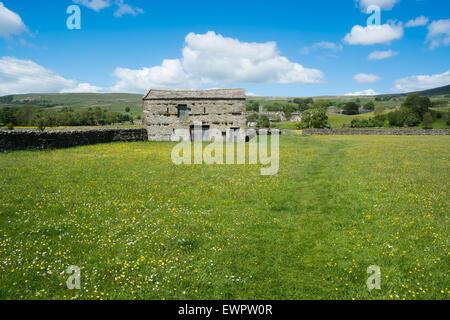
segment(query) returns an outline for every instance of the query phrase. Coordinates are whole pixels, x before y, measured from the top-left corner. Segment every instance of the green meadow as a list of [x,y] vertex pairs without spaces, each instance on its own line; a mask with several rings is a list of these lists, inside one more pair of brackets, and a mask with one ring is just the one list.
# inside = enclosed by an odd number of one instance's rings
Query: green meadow
[[[171,161],[173,143],[153,142],[104,144],[59,150],[6,152],[0,154],[0,299],[397,299],[450,299],[449,273],[450,259],[449,226],[450,137],[338,136],[317,136],[307,137],[290,135],[280,137],[280,169],[277,176],[260,176],[261,165],[174,165]],[[381,272],[381,289],[370,291],[366,286],[368,266],[379,265]],[[72,265],[81,267],[81,290],[68,290],[66,269]]]

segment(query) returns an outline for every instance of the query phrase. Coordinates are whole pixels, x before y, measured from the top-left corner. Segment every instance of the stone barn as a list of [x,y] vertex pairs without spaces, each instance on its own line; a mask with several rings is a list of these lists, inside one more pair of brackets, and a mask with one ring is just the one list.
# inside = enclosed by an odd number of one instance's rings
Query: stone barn
[[[202,135],[201,140],[210,142],[209,129],[217,129],[221,131],[225,141],[233,142],[236,141],[245,141],[246,135],[246,104],[245,89],[191,90],[157,90],[151,89],[143,99],[144,124],[148,133],[148,139],[151,141],[170,141],[177,140],[176,129],[183,129],[190,133],[190,141],[199,140],[194,134],[194,127],[201,128]],[[200,132],[198,128],[196,132]]]

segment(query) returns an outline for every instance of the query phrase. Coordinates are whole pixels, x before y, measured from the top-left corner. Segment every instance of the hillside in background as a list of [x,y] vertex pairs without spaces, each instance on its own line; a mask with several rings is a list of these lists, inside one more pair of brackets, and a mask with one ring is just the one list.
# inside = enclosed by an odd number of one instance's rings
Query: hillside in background
[[83,108],[94,108],[99,107],[107,110],[125,113],[125,108],[130,107],[130,115],[137,116],[142,114],[142,95],[138,94],[134,94],[112,93],[108,94],[90,93],[63,93],[59,94],[35,94],[13,95],[0,97],[0,108],[7,106],[13,107],[15,106],[19,107],[25,105],[32,105],[48,109],[60,109],[64,107],[71,108],[75,110]]
[[[382,94],[375,96],[323,96],[311,97],[317,99],[323,99],[328,100],[337,99],[348,100],[352,100],[358,97],[361,98],[390,97],[405,97],[410,94],[417,93],[422,96],[430,96],[428,97],[437,96],[446,96],[445,98],[450,99],[450,84],[445,86],[426,90],[422,91],[418,91],[405,93]],[[287,97],[265,96],[248,96],[247,99],[256,101],[260,100],[269,101],[285,101],[292,100],[299,97]]]
[[392,94],[387,94],[379,95],[380,97],[385,96],[393,96],[397,97],[402,96],[406,96],[410,94],[415,93],[419,94],[421,96],[426,96],[430,97],[435,96],[446,96],[446,98],[450,98],[450,85],[446,85],[446,86],[431,89],[420,91],[410,92],[406,93]]
[[[42,108],[58,110],[65,107],[77,110],[84,108],[95,108],[99,107],[105,110],[125,113],[125,108],[130,107],[130,115],[135,117],[142,114],[142,95],[138,94],[111,93],[107,94],[90,93],[63,93],[59,94],[30,94],[12,95],[0,97],[0,108],[7,107],[20,107],[26,105],[31,105]],[[408,94],[390,94],[375,96],[329,96],[313,97],[314,100],[324,99],[329,100],[335,103],[340,103],[350,101],[357,101],[362,104],[372,101],[377,105],[382,105],[386,107],[391,108],[399,106]],[[450,100],[450,85],[418,92],[421,95],[428,96],[432,99],[438,100]],[[247,96],[249,102],[256,101],[265,106],[271,103],[288,103],[297,97],[271,97]]]
[[[450,85],[448,85],[442,87],[415,92],[422,96],[428,96],[445,95],[449,95],[447,98],[450,98],[450,90]],[[407,96],[409,93],[405,94],[402,95]]]

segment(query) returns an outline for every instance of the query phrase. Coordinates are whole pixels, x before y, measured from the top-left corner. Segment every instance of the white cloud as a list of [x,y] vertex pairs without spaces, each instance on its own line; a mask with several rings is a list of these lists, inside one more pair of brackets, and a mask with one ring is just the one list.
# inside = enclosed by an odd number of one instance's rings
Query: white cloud
[[367,89],[367,90],[360,91],[352,93],[346,93],[345,96],[369,96],[380,95],[375,90],[371,89]]
[[117,82],[112,91],[144,92],[150,88],[191,89],[197,88],[203,85],[231,85],[237,83],[261,83],[270,82],[283,84],[292,83],[304,84],[311,83],[320,83],[324,76],[319,70],[306,68],[298,63],[289,61],[286,57],[280,55],[275,42],[259,43],[252,43],[242,42],[237,39],[226,38],[211,31],[204,34],[189,33],[185,39],[185,45],[182,51],[182,59],[164,60],[161,66],[146,68],[135,70],[123,68],[117,68],[114,73]]
[[78,92],[99,92],[101,88],[91,86],[86,83],[78,84],[77,80],[63,78],[55,72],[47,69],[29,60],[22,60],[12,57],[4,57],[0,59],[0,95],[28,93]]
[[386,59],[393,56],[397,55],[398,53],[391,50],[386,50],[388,51],[373,51],[368,57],[369,60],[379,60]]
[[114,13],[114,17],[121,17],[125,15],[131,15],[136,16],[145,12],[140,8],[131,6],[125,3],[124,0],[114,0],[114,2],[111,0],[73,0],[74,3],[80,4],[85,6],[97,12],[98,12],[106,8],[110,7],[114,4],[117,8]]
[[405,24],[405,27],[409,28],[412,27],[424,26],[428,24],[429,19],[427,17],[421,16],[414,19],[413,19],[409,21]]
[[183,66],[188,72],[209,82],[210,81],[220,83],[246,83],[250,82],[257,83],[267,82],[286,83],[318,83],[322,81],[324,75],[318,70],[305,68],[298,63],[289,61],[286,57],[280,55],[275,42],[259,43],[252,43],[242,42],[237,39],[230,38],[226,38],[219,34],[210,31],[205,34],[198,34],[190,33],[185,37],[186,45],[183,49]]
[[417,91],[430,89],[443,86],[450,84],[450,70],[441,74],[427,75],[416,75],[400,79],[395,81],[393,91],[401,93]]
[[399,2],[401,0],[355,0],[359,5],[361,9],[365,12],[369,6],[374,5],[375,5],[385,10],[391,10],[395,4]]
[[111,1],[109,0],[73,0],[74,3],[80,4],[85,6],[97,12],[102,10],[103,9],[111,6]]
[[434,21],[428,26],[428,35],[425,41],[430,43],[429,48],[433,49],[440,46],[446,46],[450,45],[450,19],[444,19],[440,20]]
[[106,91],[102,88],[97,86],[94,86],[88,83],[79,83],[77,87],[73,88],[63,89],[59,92],[64,93],[101,93]]
[[300,52],[305,55],[309,54],[312,50],[313,51],[321,49],[325,49],[335,51],[342,51],[343,47],[342,44],[338,44],[331,42],[326,41],[322,41],[320,42],[314,43],[313,45],[306,47],[302,48]]
[[179,59],[175,59],[171,60],[167,59],[163,61],[162,66],[158,66],[136,70],[124,68],[118,68],[114,71],[114,75],[117,79],[116,83],[110,90],[114,92],[129,92],[142,93],[147,91],[151,88],[160,89],[193,89],[201,84],[197,81],[193,80],[188,74],[186,74]]
[[346,35],[344,39],[345,42],[351,45],[366,45],[383,44],[387,44],[394,40],[403,38],[403,27],[401,23],[398,24],[392,23],[390,24],[385,24],[378,26],[369,26],[363,27],[359,25],[354,26],[349,34]]
[[26,31],[27,29],[20,16],[16,13],[10,10],[4,6],[3,2],[0,2],[0,37],[8,37],[12,35],[18,35]]
[[129,5],[124,3],[124,0],[116,0],[116,2],[115,2],[118,7],[119,8],[115,11],[114,16],[119,17],[123,17],[121,16],[129,14],[135,16],[143,13],[145,12],[140,8],[136,7],[133,7]]
[[377,81],[381,79],[379,76],[372,74],[367,74],[362,73],[355,75],[353,78],[355,82],[360,83],[372,83]]

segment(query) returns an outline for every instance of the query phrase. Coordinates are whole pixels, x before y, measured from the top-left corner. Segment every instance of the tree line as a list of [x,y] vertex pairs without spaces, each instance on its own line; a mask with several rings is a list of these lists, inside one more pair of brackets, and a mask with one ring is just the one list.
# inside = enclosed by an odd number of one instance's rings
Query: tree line
[[22,126],[53,127],[58,126],[90,126],[107,125],[117,123],[129,122],[133,120],[132,116],[118,112],[105,110],[99,107],[94,108],[82,109],[74,111],[72,108],[64,107],[58,110],[47,110],[30,105],[25,105],[21,107],[5,107],[0,110],[0,124],[7,127]]
[[[356,118],[351,121],[351,127],[355,128],[374,127],[414,127],[423,124],[424,128],[431,128],[434,121],[432,113],[430,109],[434,105],[428,97],[423,97],[415,93],[407,96],[407,97],[398,110],[392,111],[386,114],[383,113],[384,107],[375,107],[375,117],[367,119]],[[313,108],[303,112],[302,121],[298,125],[298,129],[311,128],[329,128],[328,119],[325,108]],[[348,102],[343,105],[344,114],[355,114],[359,113],[360,105],[355,102]],[[437,118],[442,117],[442,114],[438,112],[436,115]],[[450,125],[450,111],[448,117],[447,124]],[[373,103],[368,107],[372,109],[372,105]]]

